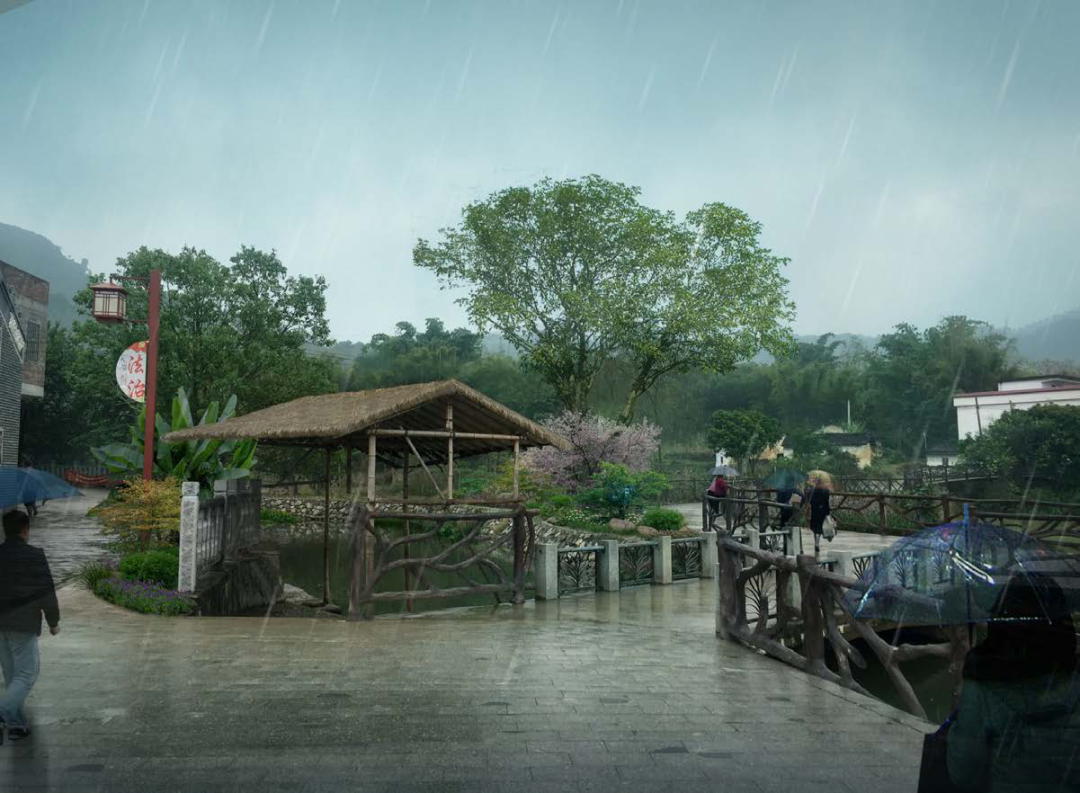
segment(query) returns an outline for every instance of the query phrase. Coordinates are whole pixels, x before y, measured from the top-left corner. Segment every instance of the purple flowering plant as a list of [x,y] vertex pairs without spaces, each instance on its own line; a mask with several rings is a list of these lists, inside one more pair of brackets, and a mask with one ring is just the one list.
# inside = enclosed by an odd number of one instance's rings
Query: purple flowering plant
[[158,584],[115,577],[110,577],[98,581],[94,590],[97,595],[110,602],[139,612],[172,616],[194,613],[196,605],[194,598],[185,593],[162,587]]

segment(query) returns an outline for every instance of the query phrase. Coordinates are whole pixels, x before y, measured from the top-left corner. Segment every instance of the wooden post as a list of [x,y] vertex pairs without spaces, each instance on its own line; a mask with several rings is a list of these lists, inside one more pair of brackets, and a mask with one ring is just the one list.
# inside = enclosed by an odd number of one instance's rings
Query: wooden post
[[366,504],[359,509],[353,534],[353,540],[349,592],[349,599],[347,619],[351,621],[356,621],[362,618],[360,601],[364,587],[363,575],[365,564],[365,546],[363,539],[366,532],[368,509]]
[[346,493],[351,495],[352,489],[352,473],[353,451],[352,447],[346,447],[345,450],[346,455],[345,460],[346,488]]
[[730,495],[722,500],[726,532],[728,536],[733,535],[735,518],[734,513],[735,503],[731,500]]
[[520,441],[515,439],[513,443],[513,471],[512,494],[515,499],[519,496],[519,459]]
[[[403,529],[406,536],[410,534],[410,522],[407,517],[409,510],[409,498],[410,452],[405,452],[403,460],[403,472],[402,495],[403,501],[402,512],[405,517],[403,521]],[[412,591],[412,571],[408,565],[404,569],[405,587],[407,591]],[[411,543],[405,543],[403,549],[403,557],[407,560],[411,555]],[[413,598],[407,598],[405,602],[406,611],[410,613],[413,611]]]
[[[377,441],[375,434],[368,434],[367,463],[367,488],[366,498],[368,510],[364,516],[365,520],[361,525],[357,541],[363,547],[364,587],[365,592],[370,590],[373,594],[374,549],[373,545],[374,535],[373,531],[374,519],[370,514],[376,510],[376,475]],[[362,619],[372,619],[374,610],[373,603],[369,602],[362,609]]]
[[886,503],[884,494],[878,494],[877,498],[879,515],[879,526],[883,528],[887,527],[887,518]]
[[758,532],[764,532],[768,530],[768,506],[759,492],[758,497]]
[[941,496],[942,510],[942,523],[948,523],[950,519],[951,508],[950,497],[947,492]]
[[325,451],[324,511],[323,522],[324,535],[323,556],[323,604],[331,603],[330,596],[329,550],[330,500],[331,449],[328,447]]
[[375,501],[376,491],[376,458],[377,448],[375,435],[369,433],[368,438],[367,461],[367,488],[366,499],[373,510]]
[[525,541],[526,527],[523,509],[512,519],[514,565],[513,573],[514,581],[513,604],[518,605],[524,604],[525,600]]
[[718,588],[719,598],[716,616],[716,634],[722,639],[735,640],[735,631],[738,626],[736,614],[736,602],[737,595],[736,580],[741,566],[738,555],[724,547],[720,547],[718,557],[718,569],[719,575]]
[[818,565],[814,557],[806,555],[797,557],[797,573],[802,593],[803,643],[804,654],[807,660],[807,671],[817,674],[825,670],[824,625],[820,592],[814,578]]
[[453,417],[453,409],[452,404],[448,403],[446,407],[446,430],[451,433],[447,440],[448,455],[447,466],[447,491],[446,496],[447,500],[452,500],[453,496],[454,456]]

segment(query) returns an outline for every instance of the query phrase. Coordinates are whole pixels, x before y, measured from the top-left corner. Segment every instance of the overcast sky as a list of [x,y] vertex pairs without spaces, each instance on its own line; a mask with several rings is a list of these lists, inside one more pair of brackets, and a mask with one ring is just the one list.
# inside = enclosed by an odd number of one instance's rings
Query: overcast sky
[[338,339],[364,339],[400,320],[440,316],[457,323],[465,316],[410,260],[414,241],[456,221],[464,203],[510,185],[592,173],[642,187],[645,203],[683,213],[711,200],[735,204],[763,223],[766,244],[791,259],[788,274],[798,307],[797,332],[879,332],[902,320],[926,325],[949,313],[964,313],[1014,327],[1080,305],[1080,2],[1070,0],[881,1],[573,0],[569,2],[221,0],[34,0],[0,16],[0,220],[42,233],[99,272],[137,246],[200,246],[224,261],[242,244],[277,249],[289,269],[328,277],[331,330]]

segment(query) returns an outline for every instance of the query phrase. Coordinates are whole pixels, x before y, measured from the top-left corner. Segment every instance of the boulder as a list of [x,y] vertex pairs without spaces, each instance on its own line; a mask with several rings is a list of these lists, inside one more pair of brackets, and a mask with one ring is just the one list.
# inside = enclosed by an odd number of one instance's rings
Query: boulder
[[343,613],[341,607],[334,604],[327,604],[320,609],[320,611],[331,614],[339,615]]
[[633,523],[613,517],[609,522],[609,528],[618,531],[630,531],[634,529]]
[[640,525],[636,527],[637,534],[649,538],[657,536],[659,533],[657,529],[644,525]]
[[296,586],[285,583],[277,599],[279,603],[283,602],[292,604],[305,605],[312,601],[317,600],[304,590]]

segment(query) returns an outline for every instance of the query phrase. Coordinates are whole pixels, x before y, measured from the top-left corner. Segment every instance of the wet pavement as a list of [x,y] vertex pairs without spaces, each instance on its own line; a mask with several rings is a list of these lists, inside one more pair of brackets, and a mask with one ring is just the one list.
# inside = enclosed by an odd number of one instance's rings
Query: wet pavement
[[146,617],[116,608],[71,585],[61,590],[62,632],[42,639],[42,675],[28,706],[37,728],[31,740],[0,748],[0,790],[66,791],[503,791],[631,790],[636,791],[913,791],[916,785],[925,722],[714,636],[715,580],[698,580],[527,604],[356,624],[333,620]]
[[105,555],[104,538],[100,535],[98,522],[86,514],[88,510],[102,501],[109,491],[103,489],[83,488],[81,497],[47,502],[32,519],[30,543],[45,550],[54,579],[58,584],[71,578],[84,562],[98,559]]

